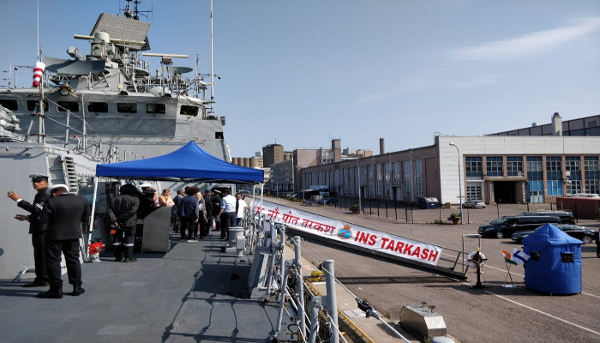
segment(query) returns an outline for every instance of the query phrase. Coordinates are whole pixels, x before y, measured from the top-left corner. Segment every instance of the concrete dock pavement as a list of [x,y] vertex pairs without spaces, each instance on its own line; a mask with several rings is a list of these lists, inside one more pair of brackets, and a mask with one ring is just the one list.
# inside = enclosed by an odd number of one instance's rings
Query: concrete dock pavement
[[[335,287],[339,326],[341,331],[345,333],[345,337],[352,342],[400,342],[405,341],[396,333],[398,333],[407,341],[416,343],[421,341],[421,340],[402,328],[399,324],[398,318],[391,318],[389,313],[382,313],[375,309],[381,318],[367,317],[366,313],[359,308],[356,299],[358,297],[342,284],[336,283]],[[318,261],[311,261],[305,257],[301,257],[302,273],[310,292],[318,296],[323,296],[327,295],[327,289],[325,280],[325,273],[318,268]],[[288,243],[284,251],[286,260],[295,258],[294,244]],[[310,275],[320,275],[321,277],[314,278]]]

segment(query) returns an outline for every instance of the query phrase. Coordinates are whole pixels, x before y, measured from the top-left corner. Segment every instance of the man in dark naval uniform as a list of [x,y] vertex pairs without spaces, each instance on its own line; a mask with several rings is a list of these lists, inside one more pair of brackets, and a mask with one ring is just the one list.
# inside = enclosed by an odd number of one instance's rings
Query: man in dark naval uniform
[[[133,255],[136,231],[137,215],[140,205],[139,192],[135,186],[131,184],[126,184],[120,187],[120,195],[114,198],[107,211],[108,217],[111,223],[112,228],[111,232],[114,252],[115,256],[115,261],[131,262],[135,262],[136,258]],[[125,255],[123,260],[123,251]]]
[[40,220],[47,222],[46,245],[46,253],[50,288],[47,292],[38,294],[38,298],[62,298],[61,257],[61,251],[65,258],[69,282],[73,287],[73,292],[68,295],[79,296],[86,291],[82,288],[80,256],[80,244],[79,240],[82,236],[82,228],[86,227],[89,220],[90,210],[89,202],[84,198],[68,193],[68,185],[60,184],[52,187],[52,198],[48,199]]
[[48,278],[45,253],[45,246],[46,224],[40,222],[39,216],[43,207],[50,196],[48,192],[48,176],[38,174],[30,175],[33,187],[37,192],[33,200],[33,204],[21,199],[19,195],[12,191],[8,191],[8,197],[17,202],[17,206],[29,212],[31,215],[16,214],[15,219],[22,221],[29,220],[29,230],[33,247],[35,271],[36,276],[33,282],[23,285],[23,287],[39,287],[48,285]]

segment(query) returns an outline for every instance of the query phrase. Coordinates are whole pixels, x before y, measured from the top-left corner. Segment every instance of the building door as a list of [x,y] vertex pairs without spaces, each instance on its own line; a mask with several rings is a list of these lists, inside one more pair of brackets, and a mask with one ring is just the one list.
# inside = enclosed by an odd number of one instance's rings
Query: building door
[[516,194],[517,190],[517,182],[513,181],[494,181],[494,198],[495,202],[500,203],[517,203],[517,198]]
[[471,200],[484,200],[483,187],[483,182],[467,182],[466,187],[466,196],[464,200],[463,198],[464,201]]
[[543,181],[530,181],[526,183],[526,202],[533,203],[544,203],[544,194]]

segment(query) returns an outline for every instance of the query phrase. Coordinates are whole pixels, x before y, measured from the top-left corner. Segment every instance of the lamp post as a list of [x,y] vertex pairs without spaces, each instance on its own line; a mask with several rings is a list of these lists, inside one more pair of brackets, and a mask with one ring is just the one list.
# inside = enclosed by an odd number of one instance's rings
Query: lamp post
[[455,147],[457,151],[458,174],[459,182],[459,197],[460,215],[460,219],[462,225],[463,223],[463,211],[462,190],[461,174],[460,159],[460,150],[456,144],[451,142],[449,145]]

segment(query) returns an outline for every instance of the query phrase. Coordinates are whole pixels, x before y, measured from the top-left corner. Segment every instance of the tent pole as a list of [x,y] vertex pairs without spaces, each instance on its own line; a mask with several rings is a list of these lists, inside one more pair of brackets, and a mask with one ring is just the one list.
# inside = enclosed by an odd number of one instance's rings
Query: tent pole
[[97,196],[98,182],[98,178],[94,176],[94,189],[93,196],[91,213],[89,229],[85,252],[84,251],[85,257],[85,261],[89,260],[87,245],[88,247],[91,243],[92,233],[94,229],[95,213]]

